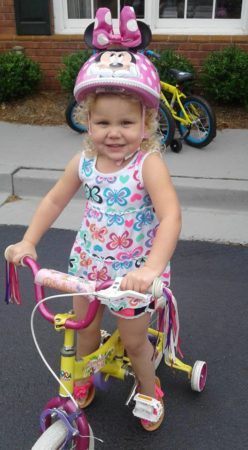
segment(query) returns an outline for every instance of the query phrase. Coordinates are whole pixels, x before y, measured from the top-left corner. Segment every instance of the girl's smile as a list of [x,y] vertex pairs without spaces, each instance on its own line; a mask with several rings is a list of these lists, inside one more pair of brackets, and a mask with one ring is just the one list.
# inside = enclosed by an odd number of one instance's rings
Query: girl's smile
[[127,97],[119,97],[116,95],[103,95],[98,96],[91,110],[89,118],[89,127],[91,134],[91,138],[98,155],[114,162],[123,161],[135,152],[140,146],[142,139],[143,122],[142,115],[142,108],[140,102],[132,100]]

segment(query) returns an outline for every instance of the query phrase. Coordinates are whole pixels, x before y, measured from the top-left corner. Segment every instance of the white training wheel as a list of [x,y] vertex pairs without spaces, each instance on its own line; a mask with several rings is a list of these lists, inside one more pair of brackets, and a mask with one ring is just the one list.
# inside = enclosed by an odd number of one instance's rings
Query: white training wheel
[[191,378],[191,389],[198,392],[202,392],[205,386],[207,377],[207,366],[206,362],[202,361],[196,361],[194,364],[192,371]]

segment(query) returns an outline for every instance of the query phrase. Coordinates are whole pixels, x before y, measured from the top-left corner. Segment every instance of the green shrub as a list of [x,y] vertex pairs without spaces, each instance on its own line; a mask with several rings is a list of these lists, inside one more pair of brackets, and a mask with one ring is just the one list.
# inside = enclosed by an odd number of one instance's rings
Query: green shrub
[[242,104],[248,106],[248,53],[235,46],[231,46],[219,51],[211,52],[206,59],[203,65],[202,72],[200,78],[205,94],[208,95],[216,101],[222,103],[231,103]]
[[168,70],[173,68],[179,70],[193,73],[195,77],[195,71],[194,67],[190,61],[190,60],[183,56],[170,49],[166,50],[160,51],[154,51],[160,54],[160,59],[151,58],[159,73],[160,79],[165,82],[172,83],[170,84],[175,84],[175,78],[169,74]]
[[72,93],[77,75],[81,67],[87,59],[91,56],[92,52],[88,50],[83,50],[71,54],[65,55],[63,58],[64,67],[60,69],[58,75],[58,79],[63,89]]
[[22,53],[18,53],[11,51],[0,54],[0,101],[7,101],[13,99],[20,98],[34,92],[38,85],[42,77],[41,70],[39,64],[33,61]]

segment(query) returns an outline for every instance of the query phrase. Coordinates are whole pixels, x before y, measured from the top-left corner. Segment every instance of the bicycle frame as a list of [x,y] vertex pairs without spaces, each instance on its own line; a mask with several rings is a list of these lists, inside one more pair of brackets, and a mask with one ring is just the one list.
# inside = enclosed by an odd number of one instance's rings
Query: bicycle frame
[[[191,125],[192,121],[186,111],[181,101],[181,98],[186,98],[186,95],[180,90],[178,85],[172,85],[168,83],[164,82],[160,80],[161,92],[160,96],[161,100],[170,111],[174,119],[178,121],[183,125],[187,127]],[[183,117],[179,116],[176,111],[174,107],[174,106],[177,102],[180,108],[180,109],[183,113]],[[173,95],[172,96],[170,103],[168,100],[164,92],[167,92]]]
[[[111,336],[93,353],[83,357],[81,360],[76,360],[75,356],[74,337],[74,331],[64,328],[64,344],[61,351],[60,376],[60,380],[71,395],[73,391],[74,382],[93,375],[98,372],[105,374],[107,379],[109,376],[123,380],[129,375],[134,375],[131,368],[131,364],[129,359],[125,354],[124,348],[120,338],[119,331],[115,330]],[[148,334],[154,336],[157,341],[156,350],[159,354],[163,351],[164,339],[164,334],[149,327]],[[68,395],[65,389],[60,385],[59,395],[63,397]],[[64,314],[64,319],[73,318],[75,317],[69,314]]]

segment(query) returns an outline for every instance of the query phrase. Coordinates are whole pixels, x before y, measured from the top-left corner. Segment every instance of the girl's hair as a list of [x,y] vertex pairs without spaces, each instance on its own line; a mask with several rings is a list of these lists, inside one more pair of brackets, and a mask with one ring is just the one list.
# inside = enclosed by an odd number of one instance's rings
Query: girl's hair
[[[144,125],[147,138],[144,138],[140,146],[143,151],[150,152],[155,150],[161,152],[161,137],[158,131],[158,113],[155,109],[145,107],[145,121]],[[79,107],[77,108],[76,119],[79,123],[87,127],[90,112],[96,100],[100,96],[117,95],[121,98],[128,99],[129,101],[138,102],[140,103],[140,99],[132,95],[125,93],[92,93],[87,96],[83,102],[79,104]],[[84,141],[85,151],[91,155],[95,155],[96,153],[94,149],[93,143],[89,134],[88,133]]]

